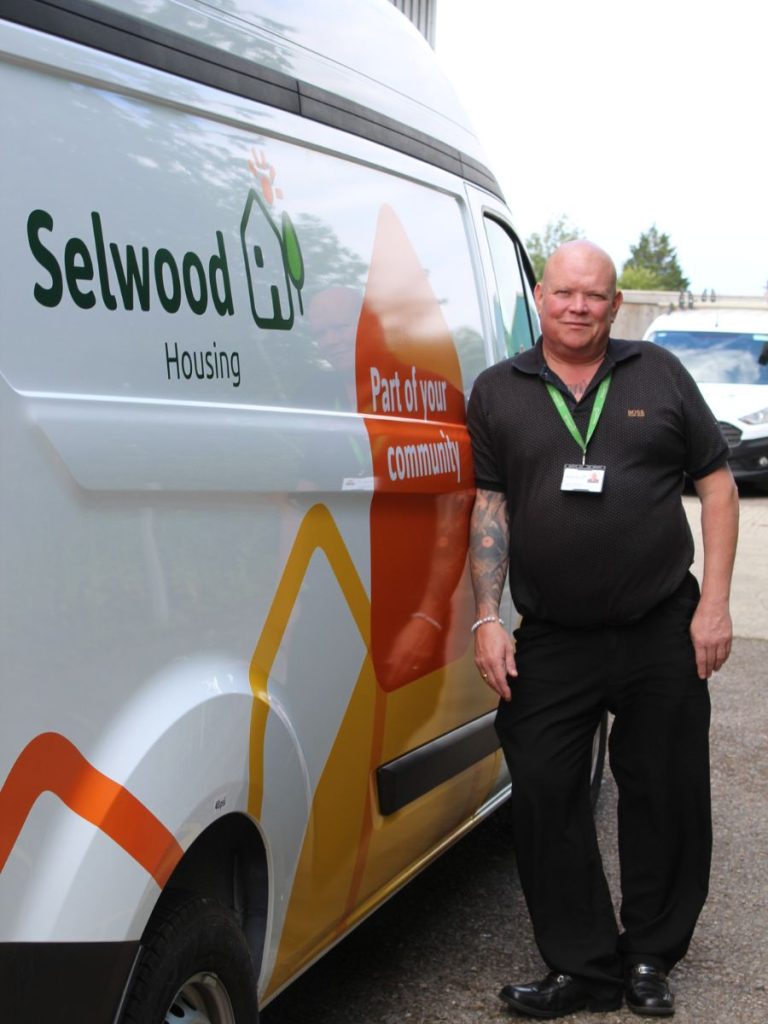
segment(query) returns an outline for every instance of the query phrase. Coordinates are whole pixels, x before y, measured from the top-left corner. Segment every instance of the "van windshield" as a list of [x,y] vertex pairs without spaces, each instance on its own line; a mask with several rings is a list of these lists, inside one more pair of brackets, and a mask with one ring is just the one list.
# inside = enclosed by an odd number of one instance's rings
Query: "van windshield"
[[749,333],[657,331],[650,336],[651,341],[672,351],[681,361],[698,383],[768,384],[768,333]]

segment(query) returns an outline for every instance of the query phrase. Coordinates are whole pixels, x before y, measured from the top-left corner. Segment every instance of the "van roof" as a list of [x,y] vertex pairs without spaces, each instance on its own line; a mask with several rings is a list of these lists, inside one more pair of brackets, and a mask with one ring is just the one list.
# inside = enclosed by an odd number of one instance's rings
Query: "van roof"
[[276,72],[343,97],[437,139],[485,165],[485,155],[452,86],[432,50],[417,28],[388,0],[336,0],[328,5],[311,0],[186,0],[168,0],[161,4],[148,5],[140,0],[97,0],[100,6],[180,34],[240,58],[244,58]]
[[658,331],[710,332],[739,333],[768,333],[768,310],[752,309],[698,309],[687,311],[677,311],[659,316],[651,324],[645,334],[646,339],[652,333]]

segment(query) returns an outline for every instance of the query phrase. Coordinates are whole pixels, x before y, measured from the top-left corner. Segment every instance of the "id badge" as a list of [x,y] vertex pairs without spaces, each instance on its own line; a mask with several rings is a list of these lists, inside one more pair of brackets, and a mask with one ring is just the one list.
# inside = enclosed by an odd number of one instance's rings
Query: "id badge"
[[605,466],[572,464],[565,466],[561,484],[561,491],[574,491],[596,493],[602,493],[605,473]]

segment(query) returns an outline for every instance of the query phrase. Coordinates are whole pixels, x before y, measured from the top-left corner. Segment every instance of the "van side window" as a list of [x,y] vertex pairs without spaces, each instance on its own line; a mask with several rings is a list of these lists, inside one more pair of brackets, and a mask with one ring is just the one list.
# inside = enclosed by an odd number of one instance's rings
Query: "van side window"
[[[310,153],[291,161],[278,152],[278,143],[272,145],[297,208],[294,220],[304,259],[303,315],[297,315],[285,351],[293,362],[278,363],[282,349],[270,351],[272,380],[279,380],[280,404],[340,411],[357,411],[356,386],[364,386],[368,362],[376,364],[379,346],[392,346],[407,367],[421,359],[431,360],[443,339],[455,348],[462,392],[468,396],[476,375],[488,366],[475,274],[469,252],[462,203],[454,196],[368,168],[363,175],[357,164]],[[327,193],[308,190],[306,180],[289,178],[295,165],[309,178],[334,180],[335,188]],[[396,412],[397,403],[378,412]],[[312,202],[311,213],[297,207]]]
[[495,275],[495,292],[493,302],[495,329],[507,355],[511,356],[533,346],[539,334],[539,322],[527,280],[522,270],[522,257],[517,240],[501,222],[489,216],[485,216],[484,222]]

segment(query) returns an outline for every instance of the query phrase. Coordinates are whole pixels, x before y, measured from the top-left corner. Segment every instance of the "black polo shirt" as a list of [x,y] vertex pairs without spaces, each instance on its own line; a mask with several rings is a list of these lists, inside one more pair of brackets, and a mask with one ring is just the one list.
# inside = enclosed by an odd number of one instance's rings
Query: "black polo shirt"
[[[673,354],[648,342],[610,341],[605,360],[579,403],[544,362],[541,344],[486,370],[475,381],[468,408],[468,426],[472,441],[477,488],[506,493],[510,528],[510,587],[517,610],[527,616],[570,626],[590,626],[636,620],[679,587],[694,558],[693,540],[681,500],[685,473],[698,480],[726,463],[728,449],[717,423],[693,379]],[[582,453],[556,409],[545,383],[549,380],[561,391],[584,438],[598,385],[610,372],[612,376],[603,411],[587,451],[587,464],[606,466],[602,493],[561,491],[564,465],[581,463]]]

